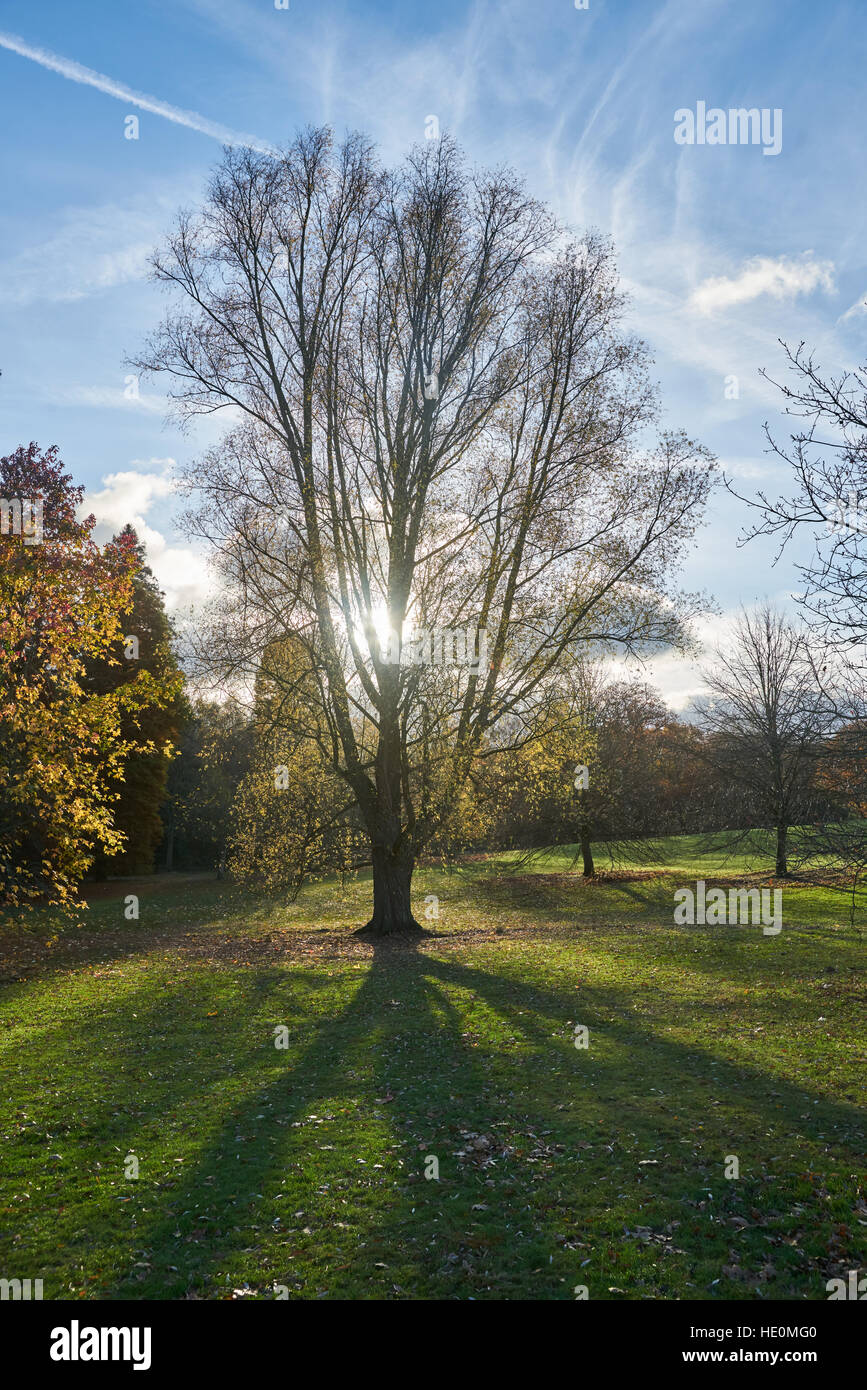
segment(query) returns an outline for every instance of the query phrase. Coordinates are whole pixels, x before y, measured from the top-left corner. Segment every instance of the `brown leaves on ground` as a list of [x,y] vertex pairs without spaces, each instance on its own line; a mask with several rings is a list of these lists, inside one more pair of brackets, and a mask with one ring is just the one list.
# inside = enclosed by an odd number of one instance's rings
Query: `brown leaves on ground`
[[259,930],[247,928],[231,918],[216,928],[212,923],[192,929],[185,923],[151,928],[135,922],[112,930],[75,929],[58,937],[45,939],[23,934],[19,941],[7,934],[2,946],[1,982],[12,983],[52,972],[98,962],[103,972],[114,971],[125,958],[171,954],[182,964],[188,961],[226,966],[255,967],[287,961],[313,961],[402,957],[410,953],[462,949],[471,944],[568,935],[574,932],[574,925],[530,923],[474,914],[472,926],[378,939],[359,937],[354,927],[276,928],[263,924]]
[[643,881],[663,877],[669,871],[661,869],[647,869],[631,870],[619,869],[599,870],[590,878],[571,872],[545,873],[532,873],[498,877],[496,883],[506,886],[535,887],[591,887],[596,884]]

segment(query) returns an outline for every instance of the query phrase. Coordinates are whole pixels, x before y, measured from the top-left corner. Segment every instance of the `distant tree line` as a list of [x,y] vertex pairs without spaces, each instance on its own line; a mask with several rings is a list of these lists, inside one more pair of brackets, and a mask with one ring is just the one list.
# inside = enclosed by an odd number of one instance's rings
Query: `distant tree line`
[[[517,728],[505,730],[502,748],[491,738],[468,785],[430,846],[430,857],[447,862],[464,853],[539,849],[571,843],[585,876],[630,860],[662,863],[661,839],[690,834],[754,854],[757,868],[768,867],[781,877],[823,855],[820,831],[864,814],[864,739],[859,724],[841,718],[811,662],[810,646],[794,625],[768,607],[742,615],[733,646],[718,654],[703,674],[711,692],[687,718],[675,716],[655,689],[641,679],[611,679],[599,663],[587,669],[572,698],[551,705],[546,724],[522,741]],[[169,776],[169,798],[164,809],[174,868],[218,864],[244,883],[296,890],[311,875],[350,872],[369,863],[358,813],[324,759],[311,758],[310,745],[286,740],[275,687],[262,677],[253,711],[215,702],[197,701]]]

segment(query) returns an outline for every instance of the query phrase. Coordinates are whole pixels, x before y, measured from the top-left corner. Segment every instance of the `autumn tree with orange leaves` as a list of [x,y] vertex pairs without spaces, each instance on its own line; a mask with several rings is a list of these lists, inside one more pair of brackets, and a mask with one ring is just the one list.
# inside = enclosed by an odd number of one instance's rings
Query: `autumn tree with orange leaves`
[[[116,661],[123,616],[129,609],[139,560],[133,539],[122,537],[101,547],[92,539],[95,518],[75,519],[84,488],[74,486],[53,446],[44,452],[34,443],[0,459],[0,497],[32,516],[41,501],[41,530],[5,527],[0,543],[0,912],[10,920],[39,905],[66,908],[79,907],[78,886],[99,848],[110,852],[122,848],[123,838],[113,823],[113,809],[125,759],[133,747],[143,747],[135,732],[137,714],[163,697],[153,681],[136,679],[103,693],[87,687],[86,672],[94,661]],[[124,737],[123,727],[133,727],[132,736]]]

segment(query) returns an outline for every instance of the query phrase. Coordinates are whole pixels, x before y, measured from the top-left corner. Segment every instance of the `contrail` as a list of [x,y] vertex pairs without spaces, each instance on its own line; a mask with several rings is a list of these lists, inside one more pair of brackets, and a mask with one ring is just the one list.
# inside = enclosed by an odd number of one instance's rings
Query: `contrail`
[[194,112],[181,109],[144,94],[138,93],[129,87],[74,61],[27,43],[15,35],[0,32],[0,46],[31,60],[74,82],[91,86],[110,96],[216,139],[225,144],[243,146],[259,152],[274,155],[278,153],[273,146],[254,137],[234,132]]

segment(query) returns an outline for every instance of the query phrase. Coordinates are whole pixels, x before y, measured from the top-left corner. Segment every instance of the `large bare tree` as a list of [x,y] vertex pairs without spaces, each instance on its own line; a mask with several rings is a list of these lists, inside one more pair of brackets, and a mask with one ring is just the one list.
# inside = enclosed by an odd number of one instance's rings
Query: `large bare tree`
[[784,400],[786,415],[795,421],[788,443],[781,442],[766,424],[765,431],[771,451],[790,467],[792,488],[774,498],[761,490],[754,498],[743,498],[760,514],[757,523],[745,533],[745,541],[761,534],[779,537],[781,552],[798,533],[812,535],[813,551],[809,558],[796,564],[805,586],[798,598],[807,617],[838,657],[864,669],[864,647],[867,642],[867,365],[835,375],[823,372],[802,341],[795,350],[782,343],[790,371],[788,379],[776,383]]
[[677,644],[696,601],[671,589],[672,573],[700,521],[714,472],[709,455],[678,433],[647,442],[656,411],[644,347],[619,327],[622,308],[610,247],[596,236],[571,242],[507,170],[472,172],[450,139],[428,142],[387,173],[358,135],[336,147],[328,131],[302,133],[280,158],[227,151],[199,211],[184,214],[155,264],[156,277],[179,295],[138,366],[170,375],[180,411],[196,414],[231,407],[235,421],[222,443],[190,470],[200,498],[192,529],[214,545],[221,593],[203,644],[208,662],[232,681],[249,680],[289,640],[299,658],[268,674],[277,683],[294,671],[285,704],[293,736],[311,739],[348,787],[370,837],[374,903],[370,933],[417,929],[409,898],[415,858],[456,803],[483,742],[493,729],[521,739],[551,705],[581,651]]

